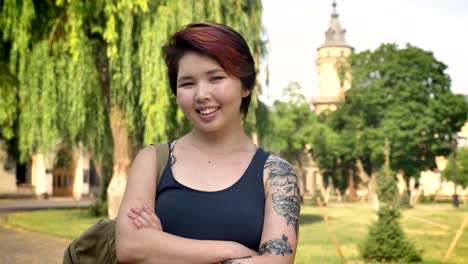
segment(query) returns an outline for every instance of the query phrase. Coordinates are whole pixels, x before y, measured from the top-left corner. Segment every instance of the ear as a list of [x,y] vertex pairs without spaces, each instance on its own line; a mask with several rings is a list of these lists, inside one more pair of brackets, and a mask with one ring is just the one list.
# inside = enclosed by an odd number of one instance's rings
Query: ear
[[242,87],[242,98],[244,98],[251,94],[251,91],[244,87]]

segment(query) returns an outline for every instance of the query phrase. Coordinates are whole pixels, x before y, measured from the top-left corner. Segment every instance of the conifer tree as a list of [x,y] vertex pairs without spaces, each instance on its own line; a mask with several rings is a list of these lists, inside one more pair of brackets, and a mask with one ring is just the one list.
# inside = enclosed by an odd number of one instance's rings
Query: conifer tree
[[361,248],[361,255],[363,259],[367,261],[408,263],[421,261],[421,252],[415,249],[414,245],[408,241],[403,230],[400,225],[399,220],[400,216],[398,190],[396,183],[395,175],[390,169],[390,152],[388,140],[386,138],[385,147],[385,166],[378,172],[378,186],[377,190],[381,204],[378,213],[378,220],[371,225],[369,231],[367,238]]

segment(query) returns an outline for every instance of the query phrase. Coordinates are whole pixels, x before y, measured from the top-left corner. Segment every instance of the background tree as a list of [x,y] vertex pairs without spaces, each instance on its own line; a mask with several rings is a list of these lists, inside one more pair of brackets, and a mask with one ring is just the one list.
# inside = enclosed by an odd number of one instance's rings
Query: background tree
[[300,86],[297,82],[291,82],[287,87],[283,89],[283,101],[276,100],[272,107],[268,109],[268,122],[260,123],[264,126],[262,129],[262,139],[261,144],[270,151],[288,160],[296,169],[299,175],[303,164],[310,150],[306,146],[310,144],[316,119],[304,95],[302,94]]
[[333,130],[342,135],[346,135],[348,155],[355,158],[367,174],[372,176],[384,164],[384,150],[381,143],[386,136],[391,143],[390,167],[393,171],[402,172],[407,180],[411,175],[417,178],[422,170],[436,169],[435,156],[447,156],[451,150],[447,146],[455,132],[459,131],[462,126],[466,121],[468,108],[462,96],[453,94],[450,90],[450,79],[446,72],[447,66],[435,58],[432,53],[413,46],[409,44],[403,49],[394,44],[383,44],[374,51],[365,51],[351,55],[345,66],[351,72],[352,80],[351,88],[347,92],[345,101],[338,106],[338,110],[329,114],[327,122]]
[[[14,126],[17,115],[17,93],[16,85],[14,77],[9,72],[7,66],[4,62],[5,61],[0,59],[0,139],[9,140],[14,137]],[[1,45],[0,49],[2,49]]]
[[312,155],[319,167],[324,179],[332,179],[335,186],[343,192],[348,191],[348,200],[354,200],[355,192],[354,188],[356,183],[354,174],[354,161],[352,145],[349,144],[347,135],[334,130],[325,122],[321,121],[314,124],[313,132],[311,137]]
[[406,263],[421,262],[421,250],[416,250],[414,245],[408,240],[399,222],[400,217],[398,188],[396,184],[396,173],[390,170],[390,149],[387,138],[385,141],[385,165],[378,171],[378,193],[381,205],[378,211],[378,217],[377,221],[371,224],[368,234],[360,249],[362,258],[367,261],[375,262]]
[[[127,172],[134,154],[141,146],[157,141],[162,142],[178,136],[189,128],[170,91],[164,63],[161,57],[161,48],[171,34],[186,24],[195,21],[210,21],[224,23],[238,30],[245,36],[257,62],[265,50],[261,37],[261,1],[215,0],[190,1],[186,0],[137,1],[121,0],[101,0],[91,1],[69,0],[5,0],[1,6],[0,23],[3,45],[8,51],[2,58],[8,58],[7,66],[17,85],[18,102],[17,106],[18,128],[15,132],[21,161],[36,153],[50,153],[56,151],[58,141],[64,146],[75,146],[81,142],[102,167],[112,167],[112,179],[109,187],[111,216],[115,216],[126,181]],[[252,108],[246,122],[251,131],[255,130],[255,109],[257,102],[254,95]]]
[[[468,148],[459,148],[456,152],[456,177],[455,182],[465,188],[468,186]],[[442,171],[442,176],[446,179],[452,181],[454,180],[453,175],[453,157],[454,153],[451,153],[447,160],[447,165],[443,172]]]

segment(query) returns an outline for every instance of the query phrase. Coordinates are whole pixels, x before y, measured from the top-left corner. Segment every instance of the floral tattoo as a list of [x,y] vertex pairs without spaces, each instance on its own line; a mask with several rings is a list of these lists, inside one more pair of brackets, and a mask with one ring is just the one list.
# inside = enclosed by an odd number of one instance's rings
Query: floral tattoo
[[266,254],[283,255],[281,256],[287,255],[293,253],[290,243],[288,242],[288,238],[287,236],[283,234],[281,239],[276,238],[268,241],[262,244],[260,248],[259,253],[261,255]]
[[298,178],[294,170],[290,164],[283,160],[275,156],[271,155],[265,164],[265,168],[269,169],[268,176],[269,185],[278,187],[272,195],[273,207],[278,214],[284,216],[288,225],[292,225],[294,227],[296,234],[298,234],[300,207],[300,191],[298,185]]

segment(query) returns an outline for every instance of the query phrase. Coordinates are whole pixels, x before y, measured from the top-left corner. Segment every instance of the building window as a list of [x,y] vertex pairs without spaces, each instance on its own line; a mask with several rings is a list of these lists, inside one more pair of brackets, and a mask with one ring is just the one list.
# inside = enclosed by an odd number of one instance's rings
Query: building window
[[89,169],[84,169],[83,172],[83,183],[89,183],[89,175],[90,177]]

